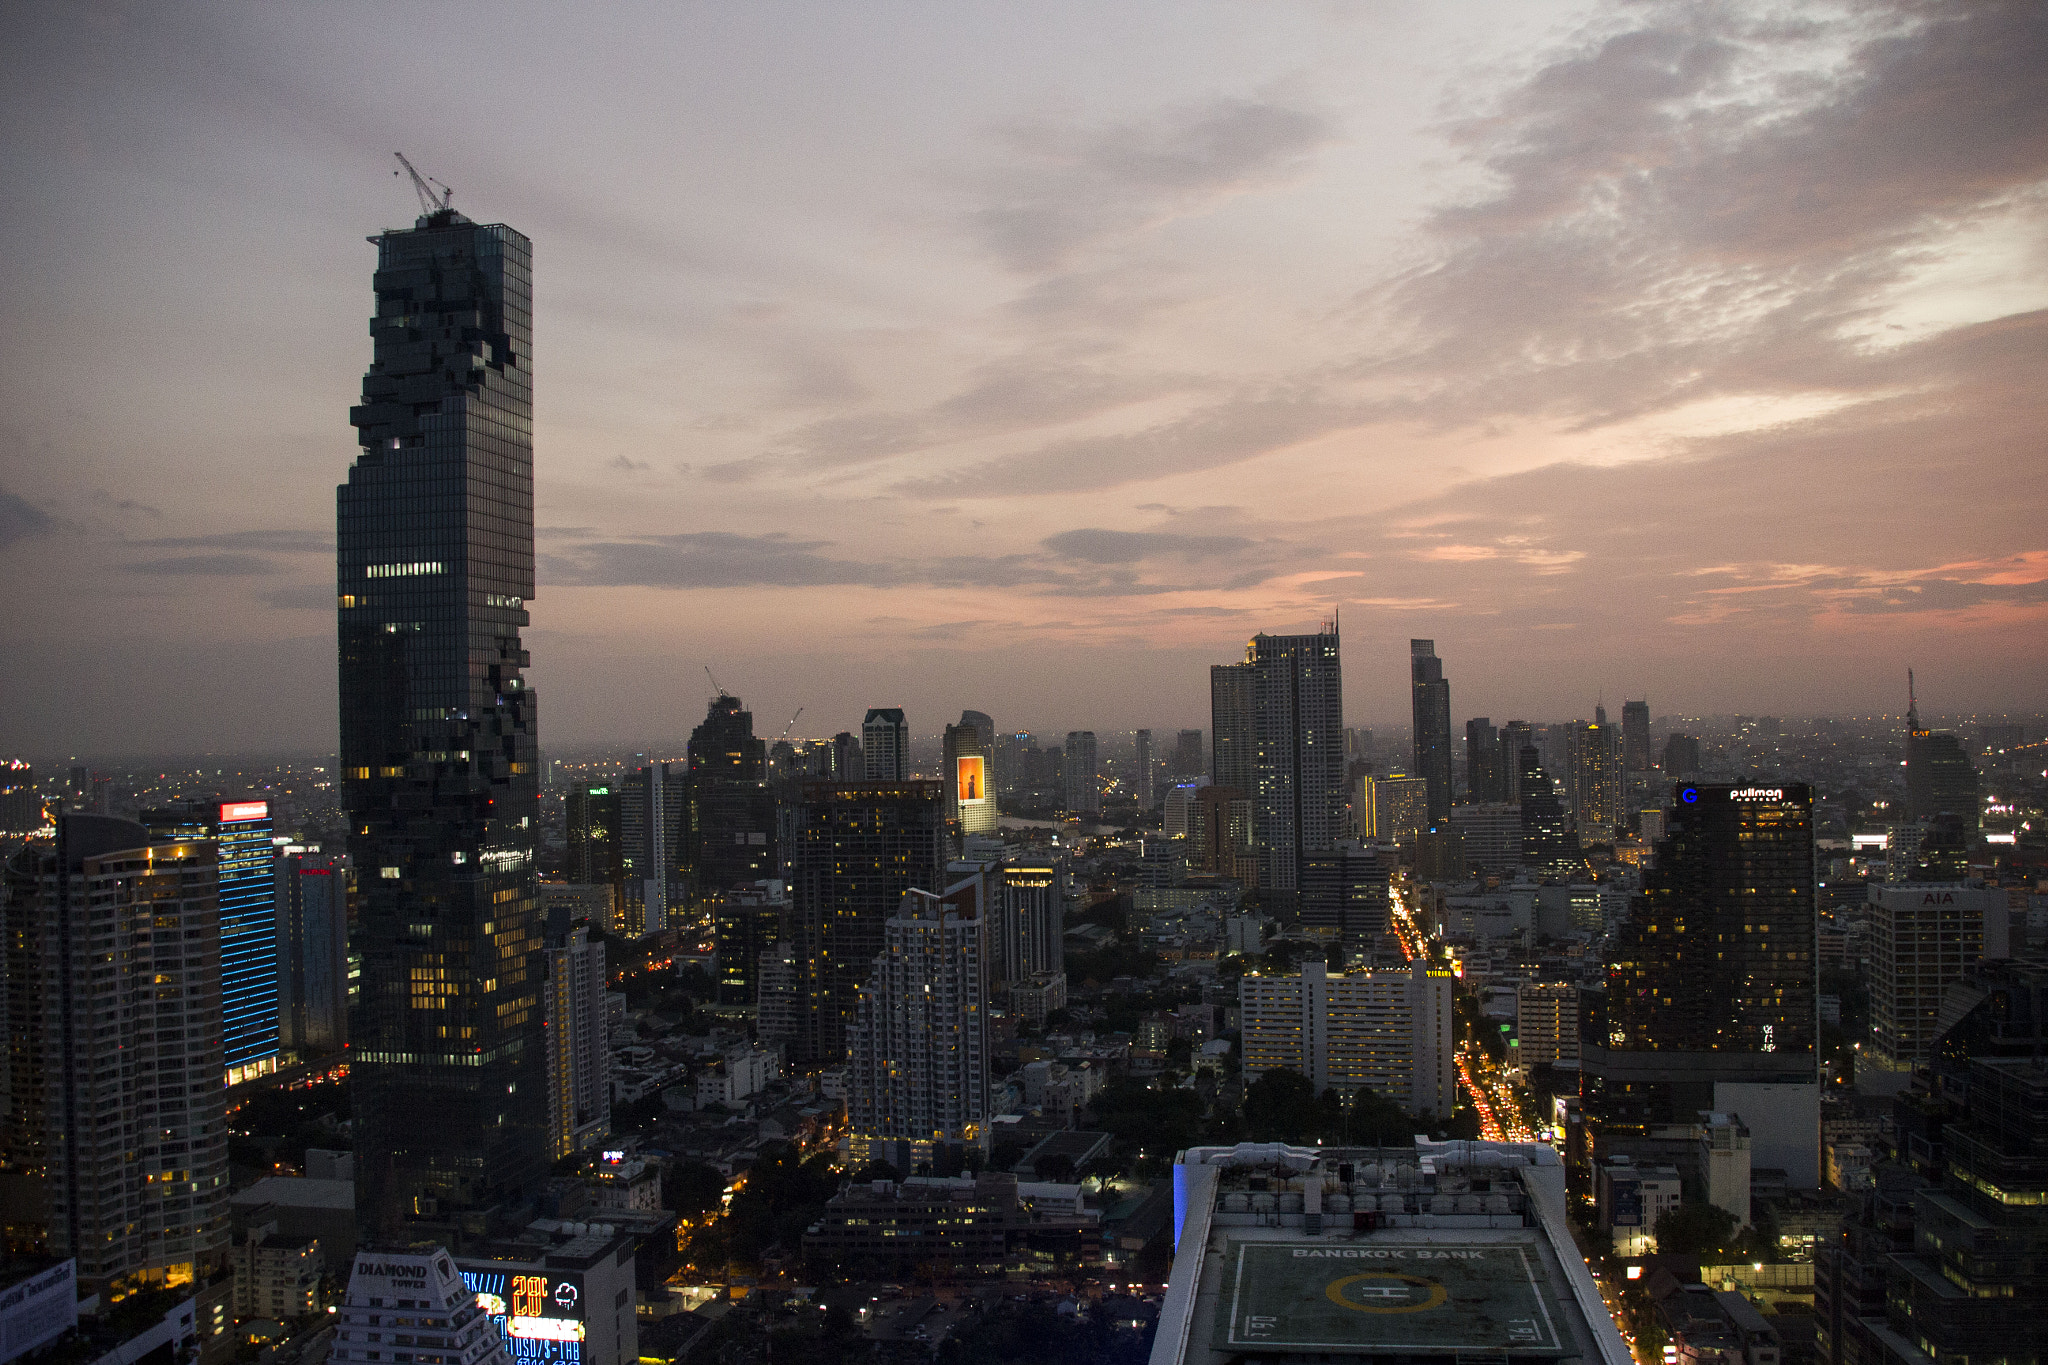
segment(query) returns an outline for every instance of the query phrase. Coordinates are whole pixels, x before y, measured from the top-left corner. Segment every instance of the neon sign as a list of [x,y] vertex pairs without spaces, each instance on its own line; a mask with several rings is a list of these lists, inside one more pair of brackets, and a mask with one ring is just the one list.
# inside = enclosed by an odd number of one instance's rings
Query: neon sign
[[512,1274],[464,1269],[461,1273],[466,1287],[475,1294],[477,1305],[498,1324],[512,1358],[519,1365],[583,1365],[583,1345],[588,1333],[582,1317],[580,1285],[568,1279],[555,1279],[543,1274]]
[[222,823],[264,819],[268,817],[268,802],[259,802],[225,803],[220,806],[220,819]]
[[1786,797],[1783,788],[1750,787],[1731,791],[1729,799],[1735,801],[1781,801]]
[[1688,787],[1680,789],[1680,800],[1687,804],[1697,803],[1699,796],[1698,788]]

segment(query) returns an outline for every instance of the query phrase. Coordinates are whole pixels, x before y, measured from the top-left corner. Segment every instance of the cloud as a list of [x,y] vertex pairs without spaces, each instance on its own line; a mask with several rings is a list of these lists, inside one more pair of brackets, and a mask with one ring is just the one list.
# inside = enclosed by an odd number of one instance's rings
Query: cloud
[[1318,114],[1266,101],[1220,99],[1170,111],[1150,119],[1092,128],[1039,124],[1012,127],[996,134],[1004,170],[984,186],[987,204],[968,215],[974,232],[988,250],[1015,271],[1034,273],[1064,268],[1084,248],[1194,210],[1221,197],[1276,182],[1300,168],[1312,152],[1332,136],[1331,125]]
[[291,528],[258,529],[193,536],[146,539],[127,542],[134,547],[152,549],[212,549],[271,553],[332,555],[336,546],[328,533]]
[[122,570],[127,573],[161,575],[226,576],[253,576],[269,574],[275,570],[270,561],[259,556],[247,554],[222,553],[218,554],[171,557],[122,565]]
[[56,529],[56,522],[38,506],[4,489],[0,489],[0,549],[6,549],[19,542],[50,534]]
[[889,566],[833,558],[816,553],[829,542],[793,540],[779,534],[749,536],[726,532],[703,532],[649,537],[631,541],[597,541],[540,556],[541,582],[563,586],[645,586],[665,588],[722,588],[752,586],[809,587],[840,585],[886,586],[898,579]]
[[1166,532],[1138,532],[1088,528],[1080,528],[1046,537],[1040,544],[1058,556],[1098,564],[1123,564],[1167,556],[1201,559],[1240,554],[1254,545],[1248,538],[1229,536],[1187,536]]
[[336,607],[336,592],[332,584],[302,584],[267,591],[259,594],[260,599],[273,608],[292,610],[317,610],[331,613]]

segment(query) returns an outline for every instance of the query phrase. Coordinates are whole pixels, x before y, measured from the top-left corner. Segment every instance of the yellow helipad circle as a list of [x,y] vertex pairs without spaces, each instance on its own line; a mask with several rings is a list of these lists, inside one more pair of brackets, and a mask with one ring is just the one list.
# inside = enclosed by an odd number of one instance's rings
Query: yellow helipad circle
[[[1381,1314],[1411,1313],[1437,1308],[1447,1301],[1448,1294],[1444,1285],[1434,1280],[1388,1271],[1372,1271],[1338,1278],[1326,1286],[1326,1297],[1339,1306],[1354,1311]],[[1429,1291],[1426,1298],[1419,1302],[1388,1303],[1383,1305],[1355,1302],[1342,1293],[1347,1287],[1365,1281],[1394,1281],[1411,1288]],[[1388,1298],[1395,1292],[1390,1289],[1387,1293]]]

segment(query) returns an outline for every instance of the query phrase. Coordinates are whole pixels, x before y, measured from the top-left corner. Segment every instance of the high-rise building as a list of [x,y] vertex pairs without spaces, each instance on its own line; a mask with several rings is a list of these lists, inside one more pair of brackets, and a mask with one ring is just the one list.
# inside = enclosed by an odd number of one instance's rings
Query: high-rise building
[[1520,751],[1518,763],[1522,838],[1522,861],[1541,868],[1558,868],[1578,861],[1579,840],[1570,828],[1563,801],[1556,792],[1557,784],[1540,762],[1538,749],[1533,745],[1524,745]]
[[1524,981],[1517,985],[1517,1059],[1526,1069],[1552,1065],[1560,1061],[1576,1063],[1579,1056],[1579,1010],[1577,985],[1569,982]]
[[1467,799],[1473,803],[1499,803],[1508,801],[1508,783],[1498,731],[1487,717],[1469,719],[1466,728],[1467,776]]
[[1254,732],[1252,668],[1249,663],[1211,666],[1211,761],[1207,771],[1214,785],[1252,791],[1257,739]]
[[9,1242],[37,1242],[54,1256],[74,1258],[81,1293],[119,1294],[149,1281],[203,1280],[226,1251],[229,1235],[217,844],[211,840],[154,841],[141,823],[102,816],[66,815],[58,821],[56,839],[29,844],[7,861],[0,905],[8,1043],[4,1080],[8,1098],[0,1170],[41,1194],[43,1234],[10,1225]]
[[[1306,853],[1330,849],[1348,833],[1349,819],[1345,772],[1340,635],[1334,622],[1314,634],[1289,636],[1256,635],[1248,644],[1245,661],[1225,684],[1213,681],[1225,674],[1212,668],[1212,691],[1249,695],[1251,751],[1247,783],[1226,781],[1220,756],[1216,786],[1237,786],[1251,795],[1261,889],[1285,897],[1297,892],[1300,861]],[[1223,729],[1227,712],[1219,705],[1216,718],[1219,756],[1224,754]]]
[[276,873],[278,1039],[283,1049],[302,1055],[324,1055],[340,1052],[347,1044],[348,899],[350,872],[345,858],[316,852],[297,852],[279,857]]
[[624,871],[621,846],[621,791],[611,781],[595,782],[584,781],[573,784],[566,799],[564,880],[572,884],[609,886],[613,904],[602,925],[608,930],[619,933],[624,891]]
[[1502,802],[1487,802],[1454,807],[1446,826],[1457,833],[1467,865],[1478,872],[1497,873],[1509,871],[1521,864],[1523,835],[1521,806]]
[[887,921],[899,911],[905,891],[942,889],[945,835],[942,783],[932,781],[851,784],[805,783],[795,817],[790,858],[792,913],[806,1012],[796,1051],[798,1061],[810,1065],[840,1061],[861,986],[868,980],[876,955],[884,949]]
[[46,827],[43,799],[36,785],[32,764],[15,758],[0,765],[0,834],[26,834],[36,832]]
[[1197,729],[1184,729],[1177,732],[1170,776],[1177,779],[1188,780],[1208,773],[1209,769],[1204,759],[1202,732]]
[[1452,741],[1448,682],[1444,676],[1442,663],[1435,654],[1433,639],[1411,639],[1411,675],[1414,771],[1428,783],[1428,818],[1433,825],[1444,821],[1452,804]]
[[[382,1365],[398,1353],[391,1350],[394,1327],[404,1326],[416,1347],[423,1335],[436,1365],[514,1365],[509,1343],[548,1338],[509,1335],[480,1303],[478,1291],[468,1286],[444,1247],[428,1243],[365,1246],[357,1251],[342,1303],[338,1306],[333,1339],[327,1358],[336,1365]],[[568,1362],[582,1360],[580,1332],[574,1342],[578,1353],[537,1352],[522,1359]],[[527,1307],[526,1294],[493,1296],[510,1306]],[[536,1307],[546,1308],[547,1295],[536,1295]],[[533,1321],[552,1320],[528,1309]]]
[[1673,781],[1689,780],[1698,776],[1702,765],[1700,743],[1696,737],[1674,733],[1667,737],[1660,766],[1666,778]]
[[680,912],[688,897],[683,875],[690,809],[688,774],[665,763],[654,763],[628,774],[619,785],[619,849],[623,883],[620,929],[629,939],[659,932],[669,927],[671,911]]
[[1902,1087],[1915,1068],[1924,1064],[1939,1033],[1944,993],[1981,959],[2012,956],[2006,891],[1964,883],[1908,882],[1894,885],[1872,884],[1869,889],[1869,987],[1870,1037],[1857,1060],[1858,1089],[1888,1090]]
[[364,984],[349,1024],[359,1209],[366,1236],[395,1238],[443,1232],[529,1188],[545,1173],[547,1148],[539,920],[534,861],[538,816],[536,710],[520,635],[534,591],[530,243],[507,226],[476,224],[445,206],[379,236],[372,360],[351,418],[362,448],[338,494],[340,761],[359,891],[357,938]]
[[1093,731],[1074,731],[1067,734],[1063,753],[1064,809],[1073,814],[1100,815],[1102,806],[1097,741]]
[[1659,1126],[1692,1121],[1700,1111],[1740,1113],[1751,1129],[1757,1164],[1785,1170],[1796,1189],[1820,1184],[1816,935],[1811,790],[1802,784],[1745,785],[1681,783],[1676,787],[1664,838],[1612,946],[1596,1022],[1582,1021],[1582,1107],[1595,1142],[1619,1151]]
[[865,782],[900,782],[910,780],[908,727],[902,708],[870,708],[864,719],[861,740]]
[[883,1159],[908,1172],[943,1148],[984,1151],[988,1142],[989,1096],[988,984],[977,893],[956,895],[957,886],[942,894],[919,890],[905,891],[897,914],[886,921],[884,943],[860,989],[849,1038],[848,1119],[853,1160]]
[[1519,804],[1522,798],[1521,783],[1523,771],[1521,753],[1523,748],[1533,746],[1535,742],[1533,728],[1526,721],[1510,720],[1501,726],[1498,733],[1499,758],[1505,801]]
[[729,889],[712,897],[718,1003],[739,1007],[758,1005],[760,993],[759,965],[762,957],[787,936],[787,922],[792,908],[785,883],[766,879],[752,887]]
[[1622,761],[1624,769],[1631,773],[1645,773],[1653,768],[1651,749],[1649,708],[1645,699],[1624,702],[1622,726]]
[[1612,843],[1623,816],[1624,785],[1619,741],[1614,728],[1606,722],[1604,707],[1597,709],[1595,722],[1575,722],[1567,733],[1573,816],[1582,842]]
[[1297,976],[1247,975],[1239,979],[1244,1078],[1248,1084],[1269,1069],[1288,1068],[1306,1076],[1318,1093],[1332,1087],[1347,1099],[1361,1086],[1394,1101],[1410,1114],[1449,1117],[1456,1101],[1454,977],[1448,970],[1430,971],[1419,957],[1406,969],[1331,974],[1321,962],[1307,961]]
[[1300,923],[1306,928],[1335,931],[1343,947],[1356,950],[1388,932],[1390,914],[1389,885],[1393,869],[1391,857],[1353,842],[1340,842],[1335,848],[1304,854],[1300,871],[1299,904]]
[[553,1159],[596,1148],[610,1135],[611,1058],[606,1011],[607,974],[605,944],[590,939],[588,925],[578,924],[547,948],[543,1006],[546,1019],[549,1148]]
[[1248,794],[1235,788],[1206,785],[1193,789],[1193,806],[1186,837],[1193,846],[1193,860],[1203,872],[1234,879],[1249,889],[1258,887],[1260,875],[1253,804]]
[[998,806],[995,791],[995,750],[993,722],[984,713],[964,711],[959,724],[946,726],[942,743],[943,772],[948,816],[962,836],[991,833],[997,828]]
[[776,876],[779,871],[775,790],[767,779],[766,744],[752,734],[752,717],[738,698],[722,693],[711,701],[705,721],[694,730],[689,745],[688,809],[682,823],[685,894],[694,897]]
[[1910,699],[1906,753],[1906,796],[1905,823],[1947,816],[1963,822],[1965,838],[1974,840],[1981,825],[1981,802],[1979,798],[1979,776],[1957,736],[1929,730],[1921,727],[1917,711],[1917,697]]
[[1062,882],[1066,876],[1062,859],[1022,858],[1000,863],[955,862],[947,867],[948,892],[974,877],[986,877],[987,885],[979,917],[984,921],[986,938],[985,961],[991,990],[1064,971]]
[[1373,812],[1371,837],[1387,842],[1412,843],[1427,826],[1428,783],[1422,778],[1396,774],[1375,780],[1363,779],[1371,782],[1370,797]]
[[1139,810],[1148,812],[1154,808],[1156,769],[1153,751],[1153,735],[1151,729],[1140,729],[1135,732],[1133,782]]
[[147,810],[142,817],[153,841],[211,840],[217,844],[220,916],[223,1058],[229,1085],[272,1073],[278,1066],[280,1008],[278,993],[279,968],[275,852],[269,806],[264,800],[186,802]]

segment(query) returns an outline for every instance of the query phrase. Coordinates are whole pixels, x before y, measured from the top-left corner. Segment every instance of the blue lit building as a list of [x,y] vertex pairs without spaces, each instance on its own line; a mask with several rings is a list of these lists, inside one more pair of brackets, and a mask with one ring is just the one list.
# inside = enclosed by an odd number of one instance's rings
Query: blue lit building
[[279,1047],[279,1017],[275,850],[269,804],[262,800],[185,802],[144,812],[143,819],[153,839],[208,839],[218,848],[224,1065],[229,1086],[277,1070]]

